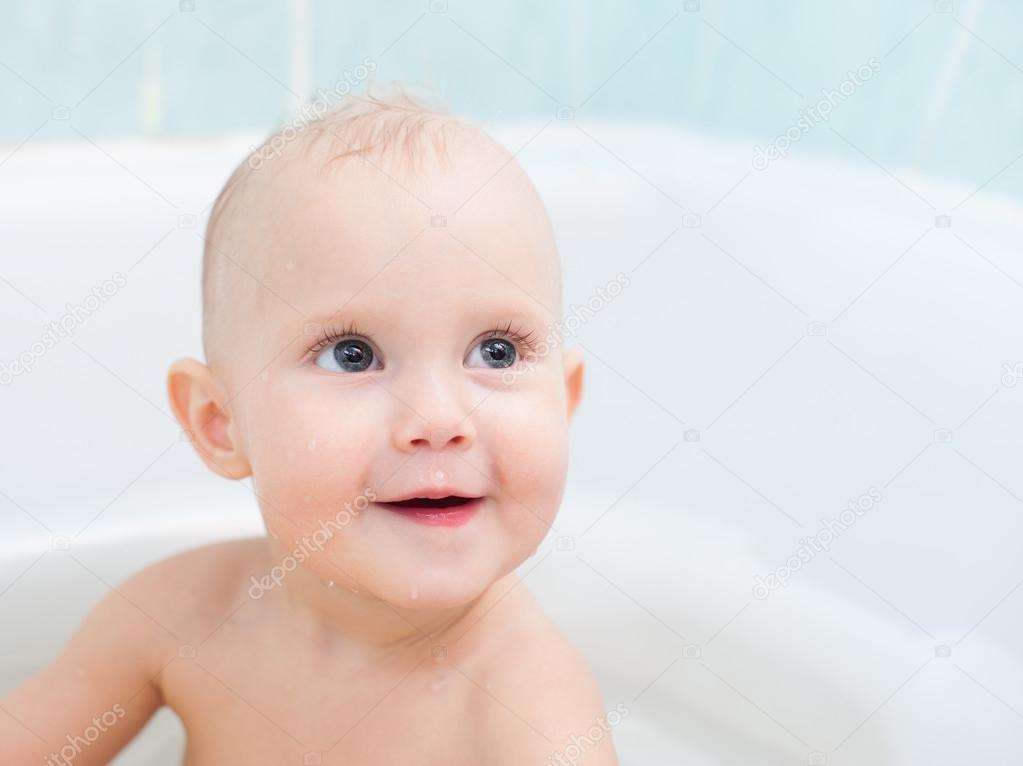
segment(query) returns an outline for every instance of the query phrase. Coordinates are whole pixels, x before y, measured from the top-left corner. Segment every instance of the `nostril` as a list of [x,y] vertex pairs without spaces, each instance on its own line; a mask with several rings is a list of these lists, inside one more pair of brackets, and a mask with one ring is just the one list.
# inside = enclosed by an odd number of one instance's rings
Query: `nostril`
[[439,428],[435,428],[430,431],[428,436],[421,436],[415,437],[410,440],[410,444],[417,446],[431,446],[435,448],[442,448],[448,445],[463,445],[467,442],[466,435],[455,430]]

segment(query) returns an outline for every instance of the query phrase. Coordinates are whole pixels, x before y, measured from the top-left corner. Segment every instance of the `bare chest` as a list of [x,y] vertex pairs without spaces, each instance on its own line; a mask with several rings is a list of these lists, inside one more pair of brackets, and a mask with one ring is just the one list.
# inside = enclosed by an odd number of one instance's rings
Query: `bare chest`
[[340,764],[478,764],[478,749],[474,741],[473,706],[478,704],[479,688],[469,672],[430,655],[382,667],[330,659],[322,655],[294,652],[272,656],[239,648],[217,647],[174,662],[163,672],[162,687],[166,701],[181,718],[188,737],[185,766],[209,766],[226,763],[320,766]]

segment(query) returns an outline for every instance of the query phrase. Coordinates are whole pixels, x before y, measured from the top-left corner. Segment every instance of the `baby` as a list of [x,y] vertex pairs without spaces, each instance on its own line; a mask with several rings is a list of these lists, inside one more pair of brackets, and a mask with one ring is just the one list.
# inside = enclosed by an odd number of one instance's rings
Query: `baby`
[[169,369],[168,392],[173,411],[206,466],[227,479],[251,478],[267,536],[211,545],[156,563],[119,586],[93,610],[55,663],[0,700],[0,765],[107,764],[163,704],[173,708],[187,731],[186,765],[266,764],[613,765],[617,762],[599,689],[584,660],[513,573],[540,545],[559,508],[567,472],[567,427],[582,395],[583,359],[551,340],[561,312],[560,268],[552,228],[541,200],[516,159],[475,126],[422,106],[400,91],[386,98],[358,98],[300,129],[287,128],[256,149],[229,179],[213,207],[206,234],[203,277],[205,363],[181,358]]

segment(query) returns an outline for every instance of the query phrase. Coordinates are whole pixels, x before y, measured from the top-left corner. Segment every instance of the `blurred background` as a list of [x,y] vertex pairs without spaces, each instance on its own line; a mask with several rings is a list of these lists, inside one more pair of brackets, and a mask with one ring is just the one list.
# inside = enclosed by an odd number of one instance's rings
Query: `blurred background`
[[[0,139],[16,145],[24,140],[66,140],[122,138],[198,138],[248,130],[265,130],[281,122],[317,88],[329,88],[367,59],[375,63],[374,79],[423,85],[453,111],[486,121],[550,117],[558,106],[575,107],[583,117],[662,121],[765,144],[786,131],[800,111],[873,56],[885,72],[836,112],[829,124],[843,135],[815,129],[800,143],[800,151],[823,151],[854,157],[860,150],[876,160],[980,185],[1018,154],[1023,111],[1020,32],[1023,8],[1006,0],[822,3],[809,0],[782,2],[583,2],[460,3],[396,0],[378,4],[308,0],[248,3],[237,0],[118,3],[5,1],[0,43],[4,54],[0,92],[5,114]],[[1012,191],[1012,175],[994,180],[996,189]]]
[[[536,183],[554,222],[564,263],[566,312],[586,316],[568,342],[587,357],[586,397],[572,431],[572,462],[563,510],[544,545],[521,568],[526,583],[594,665],[608,707],[629,711],[613,732],[623,764],[954,764],[1023,759],[1023,384],[1023,5],[1005,0],[908,0],[904,2],[427,2],[34,2],[5,0],[0,41],[0,487],[0,694],[51,659],[90,607],[131,572],[178,549],[262,531],[250,484],[212,476],[179,433],[164,395],[167,366],[179,355],[201,357],[199,284],[203,225],[221,185],[250,148],[312,103],[400,80],[436,103],[480,122],[514,152]],[[181,724],[166,710],[117,763],[179,763]],[[594,297],[624,275],[628,285],[610,299]]]

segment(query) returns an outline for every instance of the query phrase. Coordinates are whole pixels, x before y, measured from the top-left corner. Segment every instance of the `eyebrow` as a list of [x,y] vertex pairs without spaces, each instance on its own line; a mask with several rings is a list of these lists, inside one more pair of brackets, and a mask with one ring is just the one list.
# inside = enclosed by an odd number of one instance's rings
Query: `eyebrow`
[[[393,312],[373,306],[352,308],[347,303],[332,312],[319,312],[311,316],[303,318],[303,328],[308,324],[316,325],[315,334],[328,327],[343,327],[354,324],[363,335],[371,332],[372,326],[379,323],[383,317],[391,324],[397,324]],[[496,325],[510,321],[526,324],[545,329],[555,323],[537,310],[524,310],[520,307],[509,306],[488,307],[485,311],[472,312],[479,318],[479,324]]]

